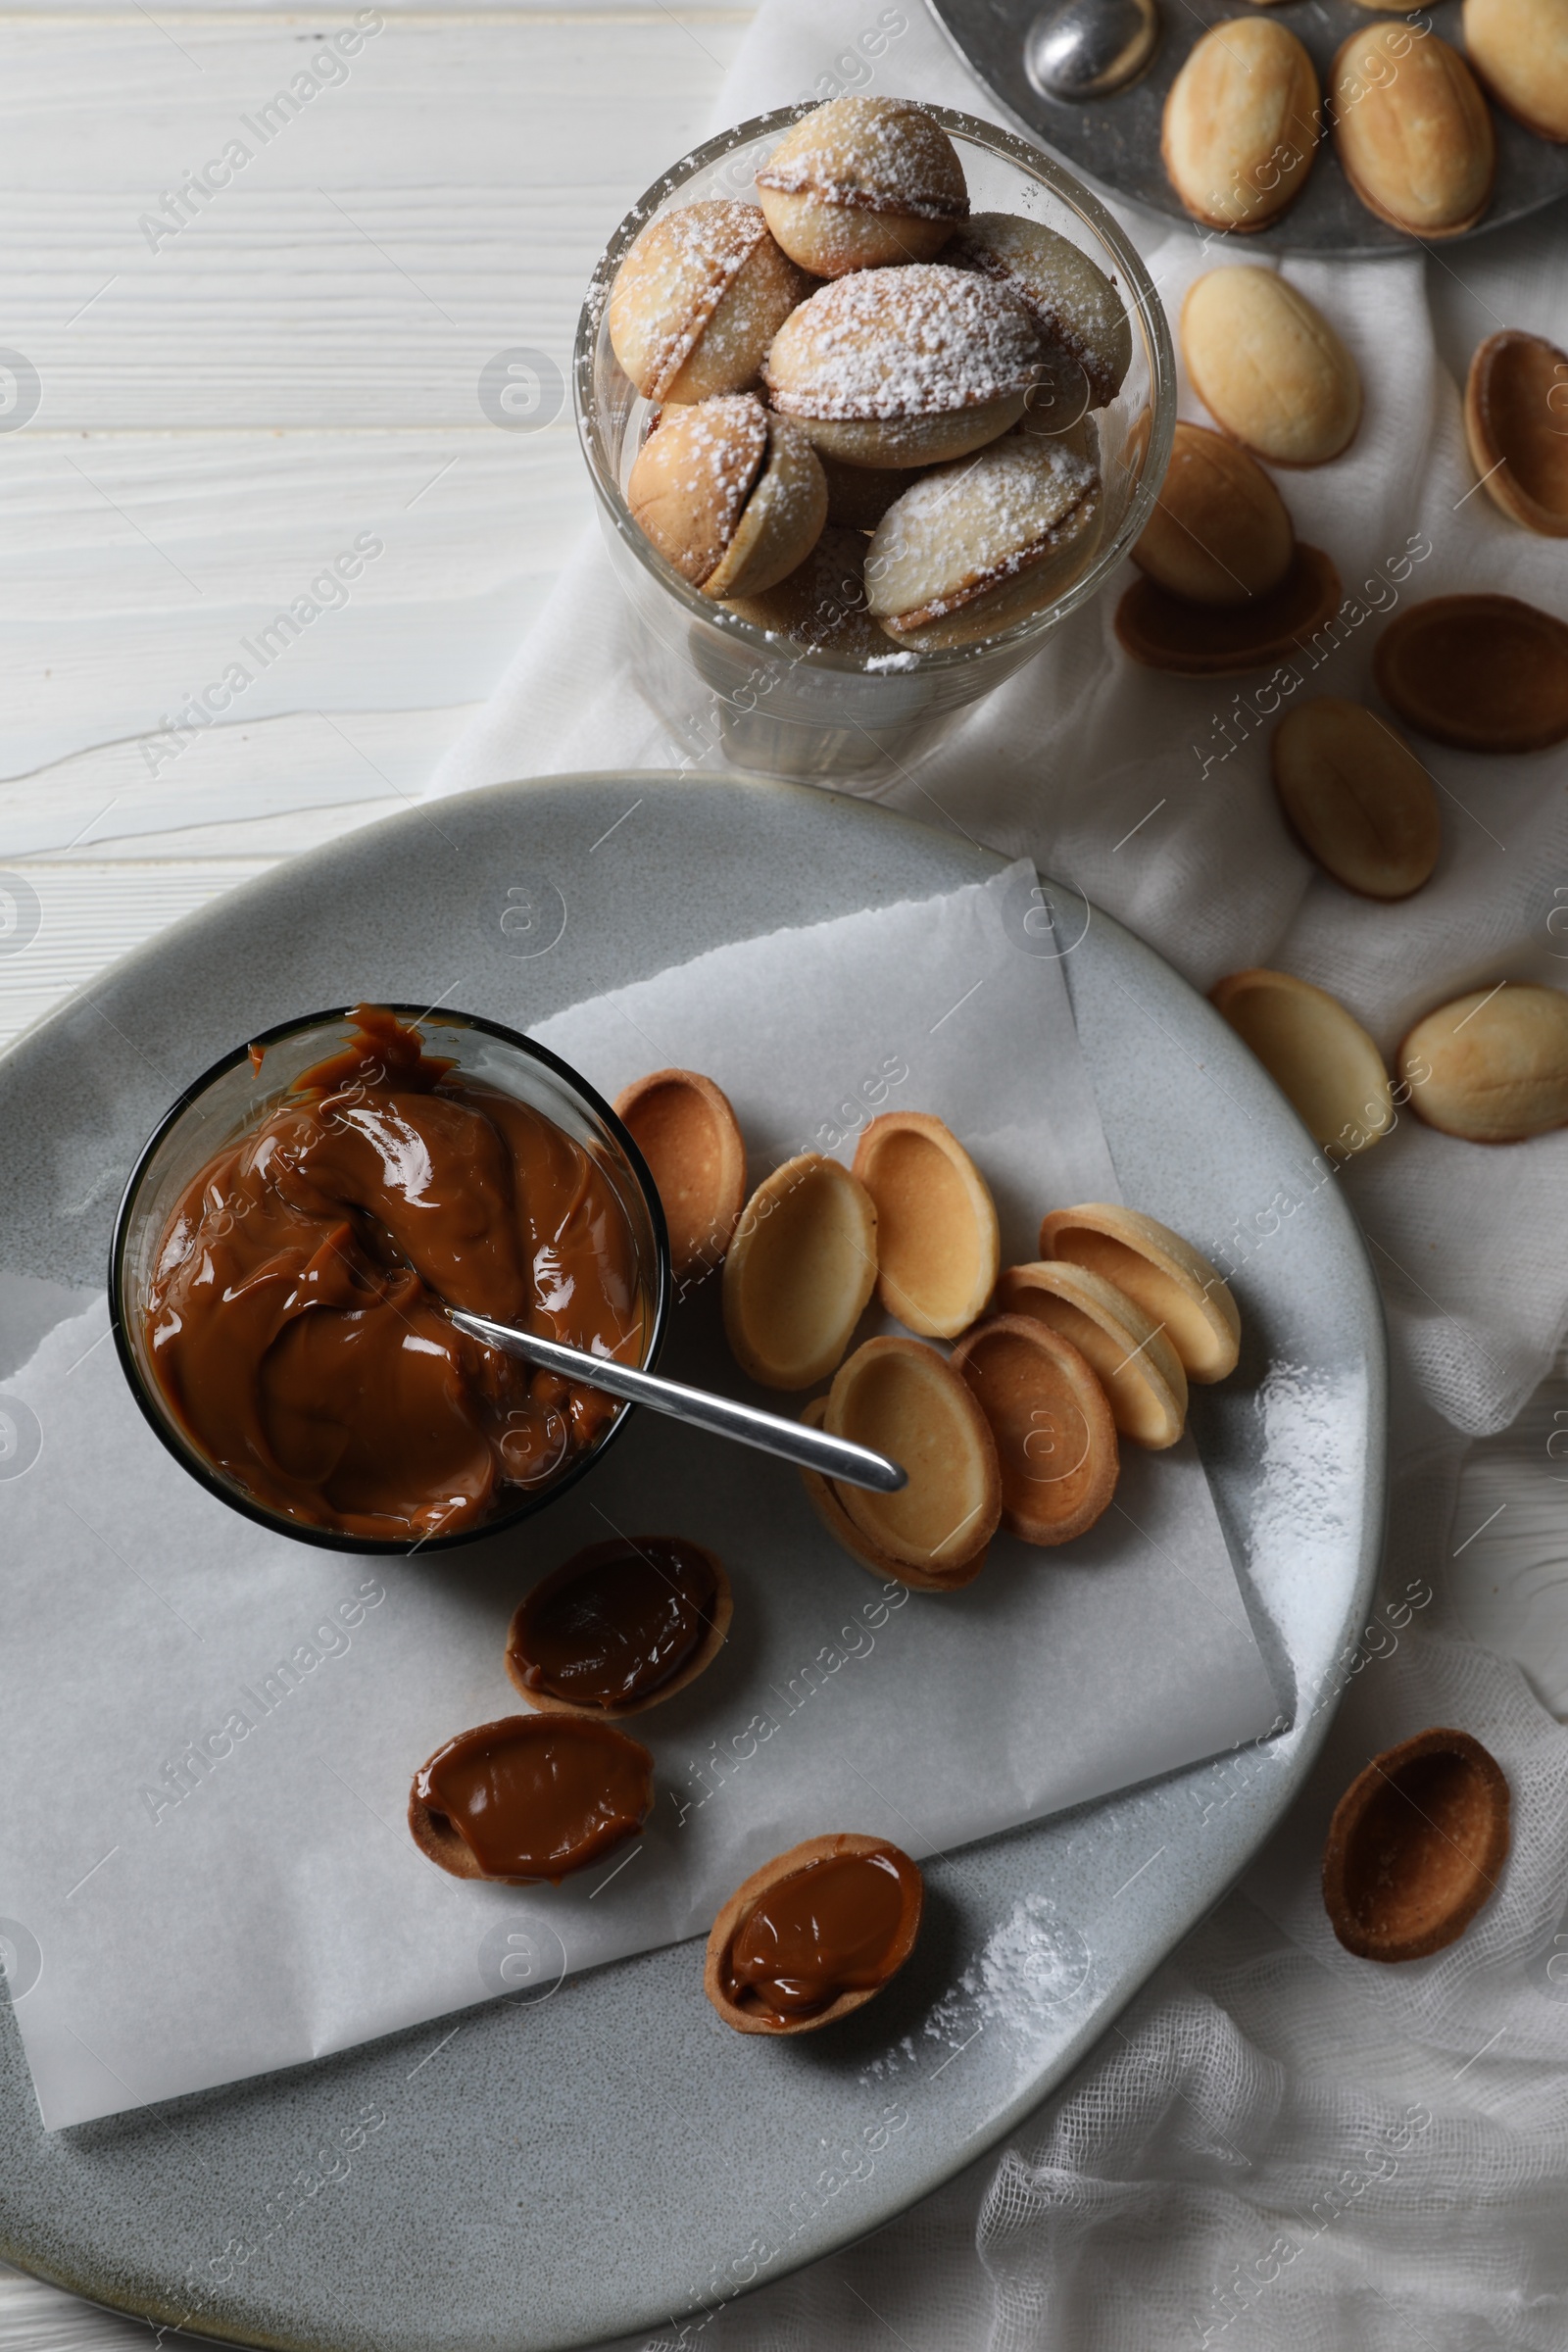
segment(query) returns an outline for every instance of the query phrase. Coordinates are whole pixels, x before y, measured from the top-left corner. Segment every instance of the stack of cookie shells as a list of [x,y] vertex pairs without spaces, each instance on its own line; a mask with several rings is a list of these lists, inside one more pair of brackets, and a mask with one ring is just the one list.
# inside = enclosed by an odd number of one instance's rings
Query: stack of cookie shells
[[607,325],[616,361],[652,408],[626,490],[633,520],[688,586],[754,623],[813,650],[886,664],[890,640],[910,655],[982,641],[1047,608],[1087,565],[1099,541],[1103,506],[1095,412],[1115,398],[1132,358],[1131,323],[1113,282],[1066,237],[1019,215],[972,214],[959,154],[934,115],[902,98],[845,97],[814,109],[788,132],[757,172],[758,203],[707,199],[659,215],[635,240],[612,285]]

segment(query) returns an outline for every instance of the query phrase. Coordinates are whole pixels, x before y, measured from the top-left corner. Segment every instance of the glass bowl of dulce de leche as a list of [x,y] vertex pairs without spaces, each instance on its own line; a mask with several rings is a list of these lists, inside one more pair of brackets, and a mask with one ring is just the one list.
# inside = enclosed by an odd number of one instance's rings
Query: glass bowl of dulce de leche
[[656,1360],[671,1298],[667,1236],[657,1191],[636,1146],[608,1103],[566,1063],[523,1036],[473,1014],[364,1004],[300,1017],[236,1048],[180,1097],[145,1147],[123,1194],[112,1246],[108,1299],[119,1357],[143,1415],[183,1469],[229,1506],[280,1534],[339,1550],[403,1553],[444,1549],[498,1533],[539,1510],[593,1466],[631,1409],[462,1334],[445,1311],[454,1306],[640,1367]]
[[[775,607],[824,613],[828,604],[865,607],[879,543],[867,525],[864,559],[832,520],[811,557],[772,599],[725,599],[691,583],[638,526],[630,488],[638,457],[675,408],[643,396],[617,359],[611,335],[612,294],[623,263],[646,230],[694,205],[758,205],[760,171],[811,108],[788,107],[749,120],[694,150],[648,191],[622,221],[596,269],[580,318],[573,364],[577,420],[609,557],[634,613],[631,672],[643,697],[689,746],[694,760],[874,793],[943,736],[972,705],[1019,669],[1067,616],[1094,598],[1142,531],[1168,462],[1176,411],[1176,374],[1168,325],[1152,284],[1133,244],[1090,190],[1021,136],[962,113],[932,105],[923,108],[953,142],[967,188],[968,219],[1040,223],[1087,256],[1125,309],[1129,346],[1123,377],[1108,399],[1055,354],[1043,362],[1026,419],[1014,428],[1089,449],[1100,473],[1094,528],[1054,559],[1048,598],[1021,597],[981,639],[948,644],[887,634],[868,613],[858,628],[777,620]],[[952,245],[937,251],[939,265],[962,259],[963,220]],[[848,576],[863,561],[863,583]]]

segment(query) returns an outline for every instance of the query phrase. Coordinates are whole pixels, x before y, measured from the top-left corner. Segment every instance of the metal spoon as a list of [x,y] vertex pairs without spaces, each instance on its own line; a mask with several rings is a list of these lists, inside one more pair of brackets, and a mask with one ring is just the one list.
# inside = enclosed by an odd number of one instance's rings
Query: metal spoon
[[449,1305],[444,1310],[457,1328],[479,1340],[577,1383],[628,1402],[644,1405],[693,1426],[781,1457],[836,1481],[882,1493],[900,1492],[907,1483],[905,1469],[885,1455],[760,1409],[606,1359]]
[[1146,70],[1159,41],[1160,24],[1155,0],[1061,0],[1061,4],[1038,16],[1025,38],[1024,65],[1029,81],[1043,95],[1076,103],[1100,97],[1125,87]]

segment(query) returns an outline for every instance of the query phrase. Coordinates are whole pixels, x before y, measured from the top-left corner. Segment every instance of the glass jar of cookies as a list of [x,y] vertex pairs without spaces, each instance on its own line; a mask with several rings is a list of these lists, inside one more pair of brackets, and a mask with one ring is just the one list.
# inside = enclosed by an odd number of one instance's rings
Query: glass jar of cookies
[[755,117],[692,152],[630,211],[598,265],[581,314],[574,357],[575,406],[607,549],[636,615],[636,684],[699,761],[874,793],[1034,654],[1051,630],[1097,592],[1142,531],[1166,467],[1175,420],[1176,375],[1166,319],[1136,249],[1092,193],[1020,136],[950,109],[864,97]]

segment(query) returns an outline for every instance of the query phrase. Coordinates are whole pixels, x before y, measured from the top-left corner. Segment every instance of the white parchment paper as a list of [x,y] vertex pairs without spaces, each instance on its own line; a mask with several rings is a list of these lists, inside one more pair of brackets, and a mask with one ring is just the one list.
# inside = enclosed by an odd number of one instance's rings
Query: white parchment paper
[[[365,1561],[305,1546],[254,1527],[198,1489],[153,1437],[125,1390],[101,1300],[51,1330],[7,1391],[36,1417],[36,1459],[0,1485],[0,1756],[11,1800],[0,1820],[0,1936],[44,2123],[55,2128],[306,2059],[706,1929],[728,1890],[772,1851],[829,1828],[889,1835],[917,1857],[1093,1797],[1264,1733],[1276,1710],[1195,1450],[1126,1451],[1117,1500],[1091,1535],[1058,1554],[999,1540],[978,1584],[957,1596],[917,1595],[870,1577],[824,1537],[789,1468],[642,1414],[578,1489],[519,1531],[446,1556]],[[551,1019],[537,1034],[608,1094],[663,1062],[708,1070],[733,1099],[760,1175],[802,1148],[852,1155],[857,1131],[881,1106],[934,1109],[965,1140],[997,1195],[1006,1256],[1030,1256],[1045,1207],[1118,1194],[1055,956],[1044,953],[1032,869],[1020,865],[987,885],[730,947]],[[404,1820],[413,1771],[456,1730],[519,1709],[501,1660],[511,1611],[535,1577],[608,1532],[683,1532],[716,1548],[731,1570],[737,1608],[727,1653],[689,1690],[631,1726],[656,1754],[658,1806],[644,1838],[621,1857],[559,1888],[515,1889],[453,1882],[418,1855]],[[715,1280],[680,1305],[663,1364],[676,1375],[750,1394],[723,1347]]]

